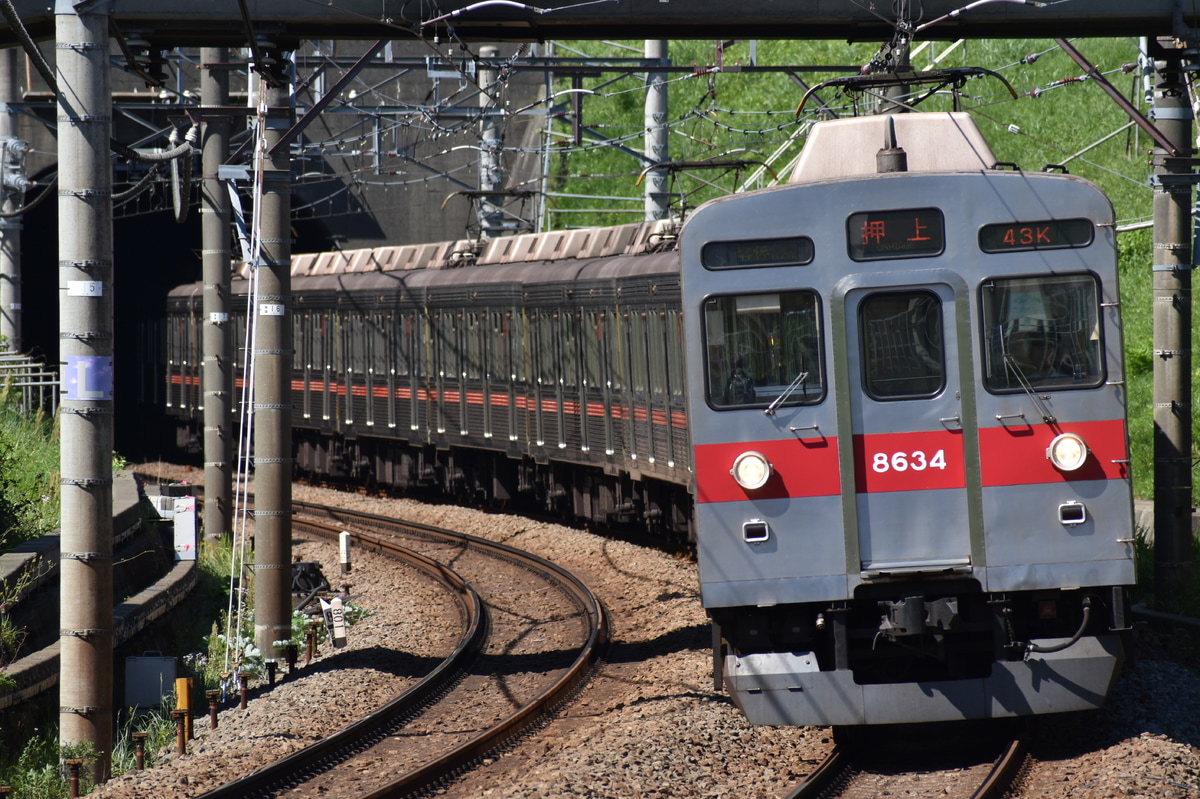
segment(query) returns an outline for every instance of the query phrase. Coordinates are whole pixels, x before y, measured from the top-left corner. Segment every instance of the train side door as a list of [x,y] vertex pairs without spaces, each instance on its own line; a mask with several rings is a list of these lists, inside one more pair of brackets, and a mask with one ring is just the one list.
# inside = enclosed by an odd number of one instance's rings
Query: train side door
[[973,562],[967,479],[979,470],[971,464],[977,448],[963,439],[975,439],[974,417],[963,397],[973,398],[968,331],[964,286],[958,287],[964,301],[959,305],[953,285],[935,282],[897,286],[895,274],[846,278],[840,288],[844,296],[844,389],[839,415],[849,414],[839,427],[850,434],[851,446],[843,449],[843,483],[855,485],[853,507],[845,507],[852,522],[847,531],[847,551],[858,550],[857,564],[851,556],[849,566],[867,579],[900,573],[969,573]]

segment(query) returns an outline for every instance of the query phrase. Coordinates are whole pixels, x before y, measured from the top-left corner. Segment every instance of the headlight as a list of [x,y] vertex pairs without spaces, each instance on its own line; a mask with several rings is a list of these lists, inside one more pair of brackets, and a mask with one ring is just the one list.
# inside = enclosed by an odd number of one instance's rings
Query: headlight
[[730,473],[738,484],[744,489],[753,490],[763,487],[771,476],[771,467],[764,455],[754,451],[747,451],[738,456],[735,460]]
[[1074,471],[1082,467],[1088,456],[1088,449],[1084,441],[1079,435],[1072,433],[1064,433],[1055,437],[1047,450],[1047,456],[1057,469],[1067,472]]

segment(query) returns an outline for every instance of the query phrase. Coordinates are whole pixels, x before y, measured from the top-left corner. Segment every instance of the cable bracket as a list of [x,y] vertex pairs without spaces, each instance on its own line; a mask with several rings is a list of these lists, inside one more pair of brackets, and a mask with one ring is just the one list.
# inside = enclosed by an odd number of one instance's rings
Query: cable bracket
[[111,485],[113,481],[109,478],[60,478],[60,485],[67,486],[72,486],[84,488],[90,488],[96,486],[100,486]]
[[97,560],[111,560],[111,557],[99,552],[62,552],[59,556],[60,560],[77,560],[85,563]]
[[102,636],[106,631],[99,628],[80,628],[78,629],[60,629],[60,637],[74,637],[86,639]]

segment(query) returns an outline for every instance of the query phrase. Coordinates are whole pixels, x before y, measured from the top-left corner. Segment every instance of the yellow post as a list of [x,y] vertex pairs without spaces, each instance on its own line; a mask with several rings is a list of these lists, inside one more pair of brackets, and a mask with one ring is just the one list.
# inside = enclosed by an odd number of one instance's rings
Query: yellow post
[[187,711],[184,717],[185,737],[187,741],[193,739],[193,722],[191,710],[191,700],[192,678],[176,678],[175,684],[176,698],[176,710]]

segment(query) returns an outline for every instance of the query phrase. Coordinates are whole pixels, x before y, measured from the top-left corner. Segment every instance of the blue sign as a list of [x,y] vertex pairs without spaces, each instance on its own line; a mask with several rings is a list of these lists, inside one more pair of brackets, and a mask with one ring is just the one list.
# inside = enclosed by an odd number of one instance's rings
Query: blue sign
[[66,356],[62,379],[63,400],[112,400],[113,382],[112,358],[108,356]]

